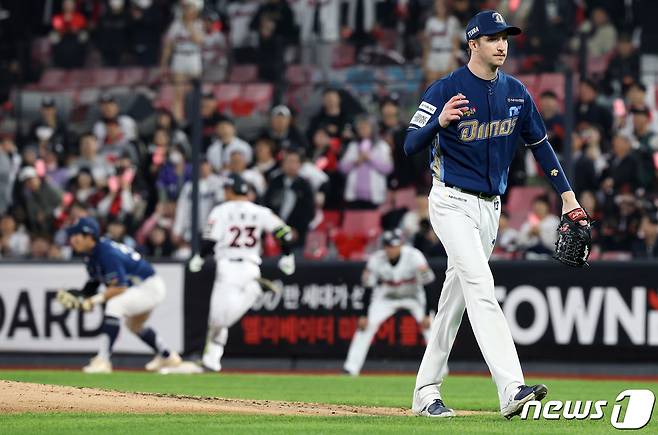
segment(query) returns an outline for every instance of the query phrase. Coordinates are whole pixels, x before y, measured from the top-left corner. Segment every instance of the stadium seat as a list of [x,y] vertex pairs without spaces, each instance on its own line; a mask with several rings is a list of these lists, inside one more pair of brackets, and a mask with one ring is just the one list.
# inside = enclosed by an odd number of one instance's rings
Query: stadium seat
[[392,204],[393,208],[406,208],[409,210],[415,210],[418,206],[416,189],[412,187],[410,188],[405,188],[396,190],[391,193],[393,193]]
[[218,106],[218,110],[223,112],[231,106],[231,103],[239,98],[242,92],[242,86],[239,84],[226,83],[228,84],[221,84],[214,87],[214,94],[217,101]]
[[320,231],[328,232],[335,229],[340,227],[342,218],[342,214],[341,211],[335,210],[322,210],[323,218],[315,229],[315,230]]
[[519,229],[526,219],[532,208],[532,202],[537,196],[544,195],[548,192],[544,187],[534,186],[515,186],[510,189],[507,203],[505,207],[507,212],[509,215],[509,223],[511,228]]
[[332,52],[332,67],[337,68],[343,68],[355,64],[356,54],[355,48],[351,45],[345,44],[341,44],[336,46],[335,46]]
[[269,110],[272,101],[273,93],[273,86],[269,83],[257,83],[255,84],[249,84],[244,86],[241,98],[242,99],[252,102],[255,110],[264,112]]
[[129,86],[141,85],[146,84],[146,78],[147,72],[145,69],[138,67],[131,67],[121,69],[117,85],[118,84]]
[[316,260],[324,258],[328,252],[328,237],[326,232],[316,230],[308,233],[306,239],[303,254],[305,259],[309,259]]
[[290,65],[286,71],[286,79],[289,85],[298,86],[306,85],[312,83],[313,79],[314,71],[312,66],[308,65]]
[[607,55],[589,58],[587,60],[587,74],[590,76],[596,76],[601,77],[604,75],[609,63],[611,57],[608,53]]
[[377,210],[345,210],[343,217],[343,222],[341,228],[331,232],[331,237],[341,258],[360,260],[364,258],[367,248],[375,243],[377,238],[381,232],[381,213]]
[[108,87],[117,85],[119,82],[120,70],[113,68],[97,68],[95,69],[91,69],[86,71],[87,74],[84,75],[85,79],[83,81],[84,84],[88,86],[99,87]]
[[254,82],[258,81],[258,69],[256,65],[234,65],[231,69],[229,77],[229,82],[236,83],[245,83]]
[[39,84],[39,88],[43,90],[53,90],[61,87],[61,84],[66,76],[67,72],[61,69],[49,69],[44,71],[41,77]]

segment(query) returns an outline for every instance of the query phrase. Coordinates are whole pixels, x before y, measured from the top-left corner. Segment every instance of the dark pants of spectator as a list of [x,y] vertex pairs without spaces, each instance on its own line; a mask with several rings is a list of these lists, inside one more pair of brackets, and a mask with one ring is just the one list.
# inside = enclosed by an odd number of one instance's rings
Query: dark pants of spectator
[[355,200],[357,201],[350,201],[346,202],[346,208],[350,209],[365,210],[374,210],[378,208],[380,206],[377,204],[373,203],[369,201],[359,200]]
[[60,42],[53,46],[53,57],[55,66],[67,69],[78,68],[83,66],[85,59],[86,45],[80,42],[77,35],[72,34],[68,34],[63,36]]

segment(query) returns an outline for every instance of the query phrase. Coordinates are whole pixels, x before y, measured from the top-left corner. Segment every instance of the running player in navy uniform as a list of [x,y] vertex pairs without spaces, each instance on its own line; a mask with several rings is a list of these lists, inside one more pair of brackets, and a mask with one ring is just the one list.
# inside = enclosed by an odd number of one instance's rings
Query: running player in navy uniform
[[521,34],[520,28],[507,25],[503,17],[497,12],[490,10],[479,13],[470,20],[466,29],[470,58],[468,64],[430,85],[410,123],[404,146],[406,154],[410,155],[429,148],[433,185],[429,198],[429,213],[432,226],[448,253],[446,275],[435,319],[432,323],[428,344],[417,376],[412,408],[415,414],[436,417],[454,416],[454,412],[443,403],[440,390],[449,355],[466,308],[474,334],[497,387],[501,414],[508,418],[518,414],[528,400],[542,400],[548,392],[545,385],[526,386],[510,330],[494,293],[494,280],[487,262],[495,244],[500,210],[500,196],[506,191],[509,166],[520,144],[530,149],[554,188],[561,196],[563,213],[580,208],[547,137],[543,122],[529,93],[521,82],[499,70],[506,58],[508,49],[508,36]]
[[[99,237],[99,226],[93,218],[83,217],[66,230],[70,244],[75,252],[83,255],[89,276],[89,280],[81,292],[87,296],[81,303],[81,309],[89,311],[96,305],[105,303],[104,317],[100,330],[106,339],[101,346],[98,353],[83,370],[88,373],[109,373],[113,370],[110,360],[114,343],[119,333],[121,320],[125,318],[126,326],[144,342],[154,350],[157,355],[145,366],[148,371],[156,371],[163,367],[179,365],[182,360],[178,354],[168,349],[161,339],[153,329],[144,325],[152,310],[165,299],[166,290],[164,281],[141,255],[125,245]],[[101,284],[105,285],[105,293],[96,293]]]

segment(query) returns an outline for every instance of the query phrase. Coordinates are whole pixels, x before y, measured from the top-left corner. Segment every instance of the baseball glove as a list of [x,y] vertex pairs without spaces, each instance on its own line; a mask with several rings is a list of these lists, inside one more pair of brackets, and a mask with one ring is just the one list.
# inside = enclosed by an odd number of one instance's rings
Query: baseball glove
[[564,264],[573,267],[581,267],[588,265],[587,260],[590,254],[591,242],[591,219],[584,209],[578,208],[563,215],[558,230],[558,237],[556,243],[556,250],[553,257]]
[[67,290],[61,289],[56,293],[56,299],[64,308],[69,310],[74,309],[80,309],[83,299],[81,291],[76,289],[71,289]]

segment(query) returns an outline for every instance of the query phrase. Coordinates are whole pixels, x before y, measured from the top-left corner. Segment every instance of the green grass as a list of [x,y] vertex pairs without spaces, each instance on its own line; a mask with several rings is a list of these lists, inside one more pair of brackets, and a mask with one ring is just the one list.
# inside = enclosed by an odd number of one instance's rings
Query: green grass
[[[555,434],[617,433],[609,422],[612,405],[617,394],[624,389],[643,388],[658,392],[658,383],[623,381],[605,381],[541,379],[527,379],[529,383],[542,381],[549,386],[549,398],[553,400],[607,400],[609,404],[604,419],[597,421],[545,421],[523,421],[516,419],[509,421],[494,415],[470,416],[438,421],[424,418],[406,417],[289,417],[226,415],[168,415],[35,414],[0,415],[0,433],[137,433],[195,433],[261,433],[267,430],[267,435],[294,433],[427,433],[432,432],[474,434],[492,433]],[[78,372],[50,371],[0,371],[0,379],[51,384],[92,387],[116,390],[234,398],[279,400],[409,408],[414,382],[413,376],[364,376],[357,378],[334,375],[209,374],[194,376],[161,376],[136,372],[121,372],[110,375],[88,375]],[[450,376],[441,390],[448,405],[457,409],[496,411],[498,407],[496,391],[491,379],[486,377]],[[640,433],[658,433],[658,422],[655,417]]]

